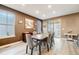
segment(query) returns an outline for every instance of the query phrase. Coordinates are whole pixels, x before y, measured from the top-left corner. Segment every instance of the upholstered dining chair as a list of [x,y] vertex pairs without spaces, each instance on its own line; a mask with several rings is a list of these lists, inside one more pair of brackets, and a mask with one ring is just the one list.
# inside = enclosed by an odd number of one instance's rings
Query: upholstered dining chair
[[54,41],[54,33],[49,33],[49,39],[48,37],[50,48],[51,48],[55,42]]
[[77,34],[77,42],[76,43],[79,48],[79,34]]
[[47,39],[42,42],[44,46],[47,46],[47,51],[49,51],[49,33],[43,33],[48,37],[44,39]]
[[33,31],[33,35],[36,35],[38,33],[35,31]]
[[78,36],[73,36],[73,41],[76,45],[77,46],[79,47],[79,34],[76,35]]
[[35,46],[36,48],[38,44],[34,42],[33,41],[31,37],[31,34],[26,34],[26,42],[27,40],[26,44],[27,42],[26,49],[26,53],[28,53],[28,47],[31,51],[31,56],[33,54],[33,50]]

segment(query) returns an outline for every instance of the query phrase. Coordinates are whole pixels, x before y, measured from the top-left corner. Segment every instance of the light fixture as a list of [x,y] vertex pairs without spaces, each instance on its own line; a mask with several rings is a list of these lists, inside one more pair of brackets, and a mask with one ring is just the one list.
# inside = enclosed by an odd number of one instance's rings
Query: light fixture
[[52,5],[48,5],[48,8],[52,8]]
[[51,12],[54,14],[57,12],[55,11]]
[[61,29],[64,30],[64,28]]
[[25,4],[22,4],[22,6],[25,6]]
[[21,20],[20,19],[19,24],[22,24],[24,22]]
[[35,14],[39,14],[39,10],[34,11],[37,13]]
[[46,17],[46,15],[44,14],[41,16]]

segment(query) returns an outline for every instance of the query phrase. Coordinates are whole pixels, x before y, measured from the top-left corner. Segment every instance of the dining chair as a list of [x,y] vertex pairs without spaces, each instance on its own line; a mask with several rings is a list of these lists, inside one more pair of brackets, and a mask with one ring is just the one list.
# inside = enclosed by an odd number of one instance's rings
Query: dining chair
[[79,46],[79,34],[76,35],[78,36],[73,36],[73,42],[77,45],[75,46]]
[[28,47],[31,51],[31,56],[33,54],[33,50],[35,46],[36,48],[38,44],[34,42],[33,41],[31,37],[31,34],[26,34],[26,42],[27,40],[26,44],[27,42],[26,49],[26,53],[28,53]]
[[40,46],[40,50],[42,46],[43,47],[47,47],[47,51],[49,51],[49,47],[48,40],[48,33],[40,33],[38,34],[43,34],[47,36],[45,39],[40,42],[38,41],[40,44],[41,42]]
[[35,31],[33,31],[33,35],[36,35],[38,33]]
[[55,42],[54,41],[54,33],[50,33],[49,35],[49,39],[50,49],[52,47]]
[[[50,32],[48,32],[48,35],[47,42],[50,48],[52,47],[53,39],[53,34]],[[45,44],[44,43],[44,45],[45,45]]]
[[77,42],[76,43],[79,48],[79,33],[77,36]]

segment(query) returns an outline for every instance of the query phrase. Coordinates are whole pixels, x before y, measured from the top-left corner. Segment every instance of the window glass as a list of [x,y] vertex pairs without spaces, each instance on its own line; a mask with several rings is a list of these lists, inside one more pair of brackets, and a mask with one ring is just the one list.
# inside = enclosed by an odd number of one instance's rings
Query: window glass
[[0,24],[6,24],[6,20],[7,14],[4,12],[0,12]]
[[6,25],[0,25],[0,36],[6,36],[7,34]]
[[0,37],[11,36],[15,36],[15,14],[7,12],[2,11],[2,13],[0,10]]
[[11,24],[14,25],[16,23],[14,22],[15,16],[12,14],[8,14],[7,17],[8,15],[7,24]]
[[15,26],[8,26],[7,29],[7,35],[14,35],[15,34],[14,30],[15,32],[14,27]]

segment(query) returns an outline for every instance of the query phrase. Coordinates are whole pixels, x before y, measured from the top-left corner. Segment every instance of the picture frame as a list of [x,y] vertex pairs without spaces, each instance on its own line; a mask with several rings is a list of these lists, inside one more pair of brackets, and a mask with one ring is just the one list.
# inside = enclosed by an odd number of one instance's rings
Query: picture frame
[[34,26],[34,21],[30,19],[26,18],[25,21],[25,28],[28,29],[32,29]]

